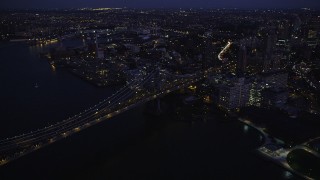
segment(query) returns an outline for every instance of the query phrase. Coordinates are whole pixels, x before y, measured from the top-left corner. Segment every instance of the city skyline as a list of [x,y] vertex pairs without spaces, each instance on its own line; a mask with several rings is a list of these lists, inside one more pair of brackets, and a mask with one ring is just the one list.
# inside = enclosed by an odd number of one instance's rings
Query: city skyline
[[[142,0],[135,0],[110,3],[144,7],[152,5],[160,8],[104,8],[103,0],[94,2],[76,1],[55,4],[60,8],[48,8],[52,1],[43,2],[30,0],[31,4],[16,4],[24,8],[31,7],[48,7],[36,9],[2,9],[0,19],[0,79],[1,83],[0,160],[0,179],[28,179],[37,180],[76,179],[80,180],[95,179],[204,179],[320,179],[320,10],[308,8],[267,8],[266,3],[260,2],[264,9],[214,8],[162,8],[158,0],[146,3]],[[173,0],[171,4],[164,0],[163,6],[183,5],[190,6],[197,2]],[[255,6],[248,1],[242,1],[243,6]],[[199,0],[199,6],[209,1]],[[275,6],[285,2],[280,0]]]
[[142,0],[120,0],[122,1],[114,0],[105,1],[99,0],[88,1],[80,0],[67,1],[59,0],[47,0],[43,1],[39,0],[32,0],[28,1],[18,0],[9,1],[3,2],[1,8],[4,9],[9,9],[40,8],[96,8],[100,7],[121,8],[125,7],[130,8],[245,8],[299,8],[311,8],[320,9],[320,3],[316,0],[308,0],[304,1],[298,0],[290,1],[292,0],[264,0],[260,1],[248,0],[240,0],[242,1],[230,0],[223,1],[221,0],[217,1],[203,0],[196,1],[190,0],[163,0],[165,1],[157,0],[152,1]]

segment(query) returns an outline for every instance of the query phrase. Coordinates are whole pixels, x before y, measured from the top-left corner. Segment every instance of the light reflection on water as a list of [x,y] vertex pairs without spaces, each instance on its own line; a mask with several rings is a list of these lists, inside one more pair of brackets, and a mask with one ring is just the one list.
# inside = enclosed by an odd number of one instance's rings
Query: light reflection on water
[[244,133],[248,133],[249,129],[249,126],[248,125],[244,125],[243,130]]
[[283,178],[286,179],[292,179],[293,178],[293,174],[292,173],[288,171],[284,171],[283,174]]
[[[45,60],[37,59],[37,53],[30,53],[30,57],[26,58],[29,53],[24,53],[25,47],[18,47],[21,52],[25,59],[15,60],[20,63],[24,62],[23,66],[16,71],[27,73],[23,76],[13,77],[5,83],[10,86],[11,79],[15,88],[10,87],[6,96],[10,95],[15,98],[13,103],[12,98],[7,100],[8,112],[2,112],[12,119],[17,119],[16,123],[2,125],[2,131],[3,135],[12,134],[12,132],[4,132],[5,129],[10,129],[17,132],[24,132],[35,127],[41,127],[48,122],[55,122],[79,112],[111,94],[115,90],[111,89],[102,89],[96,88],[82,81],[70,74],[58,70],[53,77],[48,70],[50,68]],[[199,163],[198,159],[210,159],[218,164],[214,168],[221,171],[228,170],[229,166],[224,168],[225,157],[227,157],[233,152],[239,154],[233,156],[234,168],[241,168],[242,163],[246,161],[257,163],[262,166],[266,163],[248,153],[255,142],[251,142],[248,138],[264,140],[262,136],[253,134],[250,127],[246,125],[233,127],[232,124],[227,126],[223,123],[217,123],[214,121],[209,121],[203,125],[196,124],[192,127],[179,122],[171,122],[169,128],[162,130],[153,130],[153,124],[149,125],[150,131],[160,131],[162,135],[158,137],[160,142],[166,142],[165,145],[152,140],[151,147],[161,147],[156,149],[160,149],[164,146],[167,147],[169,142],[174,148],[162,154],[163,160],[159,167],[169,167],[172,163],[172,168],[176,166],[174,162],[175,158],[180,158],[181,152],[187,152],[200,158],[191,158],[189,163],[177,164],[188,170],[192,170],[191,166]],[[145,128],[149,131],[141,113],[135,109],[129,114],[122,114],[122,116],[117,117],[117,121],[112,121],[104,127],[92,129],[73,137],[70,146],[64,147],[68,143],[53,146],[46,151],[42,151],[47,158],[42,161],[47,162],[52,162],[50,168],[40,169],[40,176],[44,177],[52,171],[50,170],[59,167],[62,175],[66,171],[70,171],[69,164],[78,169],[92,157],[84,155],[105,152],[104,156],[108,159],[113,156],[111,149],[123,151],[122,147],[131,146],[131,141],[125,139],[130,136],[140,138],[140,133],[144,134]],[[276,166],[272,167],[266,166],[270,176],[279,178],[285,173]],[[141,161],[148,162],[148,156],[144,157],[143,152],[149,144],[145,145],[140,143],[144,145],[136,147],[141,154]],[[40,52],[45,48],[49,49],[52,45],[46,46],[33,46],[26,50],[32,52]],[[84,149],[82,142],[92,143],[92,139],[97,139],[97,137],[105,137]],[[189,142],[180,141],[180,133],[185,137],[194,137]],[[24,82],[32,87],[21,92],[20,90]],[[73,154],[72,160],[56,160],[62,154],[69,159]],[[247,177],[247,168],[243,167],[240,177]],[[40,85],[35,93],[34,83],[35,79]],[[230,143],[225,144],[224,141],[220,141],[220,137],[226,137]],[[154,150],[155,157],[159,155],[163,151]],[[33,153],[31,159],[37,159],[38,153]],[[168,156],[174,160],[169,163],[165,160]],[[32,164],[32,167],[43,163],[38,159],[37,163]],[[130,159],[121,161],[123,165],[131,161]],[[38,168],[25,168],[31,172],[35,169],[39,172]],[[256,176],[252,174],[251,179],[257,179],[261,175]],[[197,169],[204,169],[208,166],[204,164]],[[99,160],[101,156],[93,157],[95,162]],[[14,88],[18,89],[20,93],[14,94]],[[58,153],[49,152],[53,147]],[[79,159],[81,158],[81,163],[71,161]],[[31,123],[20,123],[26,119]],[[6,58],[8,62],[14,63],[10,58]],[[235,151],[227,151],[237,146]],[[23,71],[26,65],[30,70]],[[177,173],[177,175],[184,175],[185,169],[181,174]],[[19,113],[13,110],[18,107]],[[130,157],[137,156],[133,152]],[[181,161],[187,157],[181,156]],[[17,117],[10,117],[15,113]],[[205,136],[198,136],[204,132]],[[128,141],[128,145],[121,141]],[[33,71],[38,73],[33,76]],[[172,132],[180,132],[178,135]],[[167,138],[167,134],[170,134],[170,138]],[[115,137],[121,137],[119,141]],[[131,152],[132,148],[125,152]],[[61,42],[54,45],[59,46]],[[20,168],[25,164],[22,162]],[[14,168],[12,172],[18,171]],[[71,173],[77,174],[77,172],[73,171]],[[244,133],[249,135],[241,136]],[[76,149],[81,146],[83,149]],[[21,124],[18,129],[17,124]],[[79,155],[74,155],[75,151]],[[21,162],[17,160],[17,165]],[[210,175],[210,171],[205,172]],[[214,179],[219,179],[219,175]],[[42,123],[44,118],[46,122]],[[144,142],[143,139],[138,142]],[[12,52],[16,52],[15,48]],[[15,58],[23,58],[19,56]],[[29,99],[30,103],[26,103]],[[254,164],[250,167],[254,168]],[[224,175],[230,178],[231,176]],[[201,176],[197,179],[202,179]],[[64,163],[68,165],[61,165]]]

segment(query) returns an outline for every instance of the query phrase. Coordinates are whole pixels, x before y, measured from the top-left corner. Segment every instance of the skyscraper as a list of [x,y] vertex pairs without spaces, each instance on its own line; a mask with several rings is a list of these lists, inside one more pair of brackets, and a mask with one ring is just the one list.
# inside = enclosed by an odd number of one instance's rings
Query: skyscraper
[[266,47],[264,61],[263,71],[266,72],[271,71],[272,69],[272,65],[274,49],[275,45],[276,45],[277,37],[274,29],[273,28],[269,31],[265,46]]
[[247,62],[247,49],[245,45],[241,44],[239,50],[238,56],[237,67],[237,73],[239,76],[243,76],[246,70]]
[[103,49],[99,48],[98,40],[98,36],[99,35],[95,34],[95,42],[96,56],[97,59],[103,59],[104,57],[104,53]]
[[225,77],[220,81],[215,82],[214,86],[216,90],[215,94],[214,95],[214,100],[217,105],[224,109],[228,111],[234,110],[239,108],[247,106],[249,102],[250,91],[251,83],[246,79],[243,77],[239,78],[231,77],[231,79]]
[[205,35],[206,39],[205,37],[205,48],[204,52],[203,69],[209,68],[208,67],[211,65],[215,65],[213,54],[213,43],[212,45],[213,40],[212,36],[212,32],[206,32]]

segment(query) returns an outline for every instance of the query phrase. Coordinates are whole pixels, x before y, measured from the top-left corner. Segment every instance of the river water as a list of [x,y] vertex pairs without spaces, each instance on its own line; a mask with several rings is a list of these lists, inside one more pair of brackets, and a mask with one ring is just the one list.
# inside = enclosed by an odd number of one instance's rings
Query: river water
[[[261,138],[259,133],[237,122],[224,122],[213,113],[205,120],[195,120],[193,116],[186,116],[184,120],[180,120],[170,113],[155,117],[145,114],[147,106],[143,105],[65,139],[19,159],[0,168],[0,180],[25,179],[53,180],[60,179],[213,179],[297,179],[283,169],[257,155],[254,151],[261,143]],[[0,44],[0,139],[10,137],[46,126],[69,117],[82,111],[114,93],[119,87],[98,88],[84,81],[63,69],[55,69],[38,56],[40,51],[50,47],[30,47],[24,44]]]

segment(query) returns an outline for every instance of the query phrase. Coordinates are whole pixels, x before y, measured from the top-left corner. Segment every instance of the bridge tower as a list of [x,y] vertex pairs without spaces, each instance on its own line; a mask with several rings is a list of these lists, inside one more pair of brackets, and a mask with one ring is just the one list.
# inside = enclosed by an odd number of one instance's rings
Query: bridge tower
[[[150,78],[149,82],[144,85],[144,89],[150,92],[161,92],[164,83],[166,78],[164,73],[162,73],[160,66],[156,66],[155,72],[153,76]],[[158,115],[161,114],[162,110],[161,105],[161,100],[162,99],[158,98],[152,101],[151,101],[148,108],[149,108],[149,113]]]
[[150,92],[161,91],[163,83],[165,79],[165,77],[163,73],[161,73],[161,70],[159,66],[156,66],[155,72],[147,83],[144,84],[144,89]]

